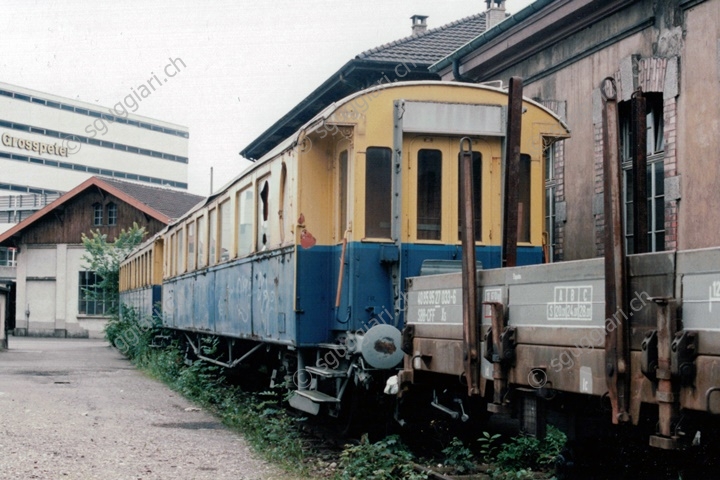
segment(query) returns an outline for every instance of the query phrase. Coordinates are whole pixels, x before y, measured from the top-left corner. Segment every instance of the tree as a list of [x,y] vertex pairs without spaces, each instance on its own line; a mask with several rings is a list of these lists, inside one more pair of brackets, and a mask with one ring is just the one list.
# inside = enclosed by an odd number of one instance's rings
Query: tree
[[[108,242],[106,234],[101,234],[99,230],[90,232],[90,236],[82,235],[82,241],[86,251],[82,258],[87,264],[89,269],[95,272],[99,280],[94,290],[86,290],[85,294],[90,298],[103,298],[113,310],[117,308],[119,295],[119,271],[121,261],[136,247],[141,243],[146,233],[145,227],[140,227],[134,222],[131,228],[122,230],[113,242]],[[117,313],[111,310],[111,314]]]

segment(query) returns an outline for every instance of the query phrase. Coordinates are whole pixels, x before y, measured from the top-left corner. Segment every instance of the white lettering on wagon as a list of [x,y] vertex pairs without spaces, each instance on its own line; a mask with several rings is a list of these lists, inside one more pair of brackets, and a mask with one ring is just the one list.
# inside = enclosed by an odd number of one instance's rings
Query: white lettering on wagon
[[[502,288],[484,288],[483,301],[487,302],[502,303]],[[492,318],[492,307],[489,305],[483,305],[483,316],[489,323]]]
[[555,286],[554,291],[554,302],[547,302],[547,321],[588,321],[592,320],[592,308],[593,286]]
[[412,292],[410,301],[409,320],[411,323],[434,324],[462,324],[462,307],[461,309],[462,296],[461,289],[455,288],[453,289],[448,289],[428,290],[416,292]]
[[713,283],[709,287],[709,298],[708,302],[709,312],[712,313],[712,304],[715,303],[720,302],[720,281],[716,281],[711,282]]

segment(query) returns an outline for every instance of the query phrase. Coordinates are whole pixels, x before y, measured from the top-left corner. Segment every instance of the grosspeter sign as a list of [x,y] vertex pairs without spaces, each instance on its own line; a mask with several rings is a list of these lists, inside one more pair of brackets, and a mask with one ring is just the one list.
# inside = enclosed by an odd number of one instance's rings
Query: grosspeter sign
[[2,136],[2,144],[5,146],[18,148],[34,152],[40,155],[47,153],[67,157],[67,148],[59,144],[49,144],[42,142],[21,139],[10,135],[5,132]]

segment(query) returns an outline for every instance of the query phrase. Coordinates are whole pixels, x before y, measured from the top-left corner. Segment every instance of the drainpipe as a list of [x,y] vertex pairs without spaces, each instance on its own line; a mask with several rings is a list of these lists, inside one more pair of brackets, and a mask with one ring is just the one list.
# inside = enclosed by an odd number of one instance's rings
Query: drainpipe
[[452,64],[454,80],[458,82],[469,83],[476,83],[470,78],[465,76],[460,73],[460,59],[454,59]]

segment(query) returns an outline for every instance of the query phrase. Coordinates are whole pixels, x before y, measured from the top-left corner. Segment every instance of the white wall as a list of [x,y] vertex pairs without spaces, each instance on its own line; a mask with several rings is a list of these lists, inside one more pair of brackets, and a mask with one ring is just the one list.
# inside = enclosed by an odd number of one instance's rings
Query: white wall
[[33,336],[59,336],[101,338],[106,321],[105,317],[78,315],[79,291],[79,272],[87,270],[86,263],[82,258],[85,253],[84,246],[78,245],[59,244],[50,246],[21,245],[18,256],[16,332],[21,335],[26,334]]

